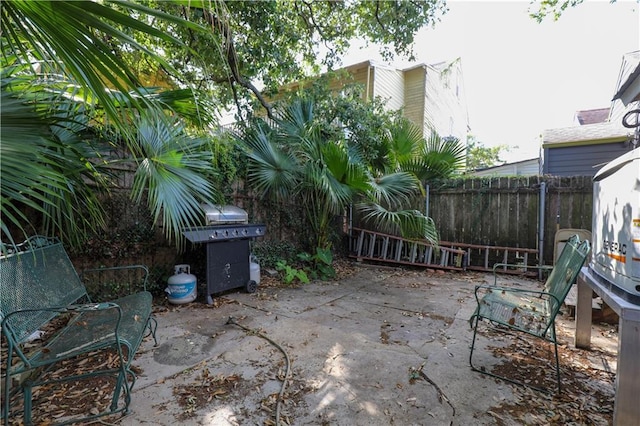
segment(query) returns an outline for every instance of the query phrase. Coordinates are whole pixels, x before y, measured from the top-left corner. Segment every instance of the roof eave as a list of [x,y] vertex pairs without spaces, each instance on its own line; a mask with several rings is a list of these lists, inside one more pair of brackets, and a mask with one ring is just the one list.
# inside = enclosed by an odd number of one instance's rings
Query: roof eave
[[564,141],[544,142],[542,144],[542,149],[549,149],[565,147],[572,147],[590,145],[613,143],[620,142],[624,142],[629,139],[629,135],[620,135],[604,138],[595,139],[577,140]]

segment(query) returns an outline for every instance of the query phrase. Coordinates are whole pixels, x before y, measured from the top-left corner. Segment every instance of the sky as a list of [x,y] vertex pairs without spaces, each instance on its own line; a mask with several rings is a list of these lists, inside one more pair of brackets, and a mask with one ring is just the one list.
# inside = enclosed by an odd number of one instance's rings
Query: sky
[[[500,157],[507,162],[519,161],[538,157],[540,150],[540,136],[545,129],[573,126],[575,111],[609,107],[614,94],[624,53],[640,50],[640,4],[635,0],[620,0],[616,2],[589,0],[580,5],[567,9],[556,22],[551,16],[540,24],[528,16],[529,2],[517,0],[505,1],[450,1],[446,2],[449,10],[433,28],[425,28],[417,34],[414,52],[418,63],[433,63],[461,58],[471,134],[487,148],[506,144],[510,149]],[[343,65],[347,66],[369,59],[383,62],[376,47],[363,48],[355,45],[343,59]],[[409,62],[400,58],[393,64],[399,67],[409,66]]]

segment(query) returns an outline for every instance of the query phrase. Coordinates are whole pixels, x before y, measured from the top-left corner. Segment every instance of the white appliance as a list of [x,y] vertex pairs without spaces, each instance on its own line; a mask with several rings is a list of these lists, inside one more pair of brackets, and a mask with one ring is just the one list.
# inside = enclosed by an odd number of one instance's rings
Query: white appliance
[[615,159],[598,171],[594,178],[592,233],[592,251],[590,268],[609,284],[610,289],[631,303],[640,304],[640,147]]

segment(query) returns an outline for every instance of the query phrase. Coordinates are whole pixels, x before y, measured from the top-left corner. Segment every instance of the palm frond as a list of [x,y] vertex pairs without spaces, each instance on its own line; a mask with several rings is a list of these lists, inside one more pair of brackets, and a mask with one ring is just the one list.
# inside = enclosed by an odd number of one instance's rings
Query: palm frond
[[209,31],[189,21],[134,2],[116,2],[118,10],[109,4],[92,1],[17,1],[3,2],[1,16],[6,45],[13,54],[22,56],[24,63],[31,64],[34,59],[50,66],[59,63],[59,71],[71,77],[87,90],[85,101],[99,103],[113,124],[119,127],[121,133],[133,136],[127,117],[106,88],[120,92],[129,103],[138,107],[154,108],[157,104],[145,97],[140,89],[141,85],[125,61],[115,54],[105,40],[114,40],[128,48],[142,52],[165,69],[175,72],[173,68],[162,55],[150,50],[136,41],[134,37],[119,28],[126,28],[133,32],[140,32],[164,42],[188,49],[179,39],[130,15],[144,14],[176,24],[194,31]]
[[416,210],[405,210],[393,211],[385,208],[379,204],[367,203],[360,203],[355,206],[357,210],[363,214],[363,220],[371,225],[373,229],[392,234],[400,234],[402,237],[412,239],[423,239],[427,241],[435,247],[439,246],[439,236],[433,220]]
[[250,182],[262,196],[271,196],[285,198],[289,196],[297,184],[297,163],[294,157],[284,151],[277,145],[272,143],[263,126],[257,126],[245,136],[236,139],[245,145],[250,162],[248,168]]
[[406,118],[397,118],[389,129],[387,136],[388,140],[387,144],[388,150],[389,171],[394,172],[404,168],[403,165],[411,161],[419,151],[424,142],[421,129]]
[[[8,89],[3,80],[1,96],[3,112],[0,119],[0,169],[2,176],[0,180],[0,200],[2,215],[2,228],[11,240],[11,229],[16,229],[27,235],[37,228],[39,232],[60,235],[72,245],[78,245],[87,231],[99,229],[104,223],[103,213],[97,200],[99,173],[89,160],[91,152],[77,134],[85,128],[81,122],[54,116],[44,117],[36,112],[34,104],[26,102]],[[25,214],[24,209],[30,209],[42,215],[44,230],[35,224],[32,216]]]
[[422,151],[413,163],[407,166],[414,169],[416,174],[421,181],[427,181],[436,178],[445,178],[462,169],[465,163],[466,149],[464,145],[456,138],[442,138],[433,131],[431,135],[427,140]]
[[371,200],[378,204],[382,204],[389,207],[397,208],[409,204],[412,197],[418,194],[422,191],[422,186],[415,176],[410,173],[404,172],[399,172],[381,176],[375,179],[371,185],[371,192],[368,194]]
[[156,221],[161,217],[166,236],[170,239],[179,238],[182,228],[201,224],[202,218],[201,203],[217,198],[216,190],[206,178],[211,162],[211,153],[205,150],[205,141],[187,136],[180,125],[168,125],[167,120],[143,120],[138,126],[138,142],[140,146],[142,158],[135,173],[132,194],[135,201],[140,202],[146,194],[152,212]]
[[313,127],[314,121],[314,108],[313,101],[305,99],[297,99],[292,104],[285,107],[281,112],[281,116],[276,122],[278,131],[285,143],[298,138],[312,140],[314,137],[314,131]]

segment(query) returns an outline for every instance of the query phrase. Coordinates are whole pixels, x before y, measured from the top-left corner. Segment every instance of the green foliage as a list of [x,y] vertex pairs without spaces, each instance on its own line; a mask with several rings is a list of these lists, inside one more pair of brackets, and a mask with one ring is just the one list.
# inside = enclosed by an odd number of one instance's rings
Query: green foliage
[[183,45],[174,45],[163,51],[171,65],[180,71],[182,79],[200,87],[204,86],[213,89],[223,102],[232,101],[242,110],[248,105],[242,101],[257,98],[262,105],[268,106],[261,93],[251,82],[262,81],[264,85],[263,93],[275,93],[281,85],[302,79],[307,72],[317,74],[322,64],[332,69],[354,39],[381,44],[383,55],[391,60],[397,54],[413,60],[413,43],[415,35],[419,29],[433,25],[446,10],[445,2],[441,0],[410,2],[400,0],[370,2],[318,1],[303,3],[277,0],[265,1],[210,1],[177,0],[149,2],[151,6],[176,16],[185,16],[195,24],[212,30],[207,33],[195,32],[185,26],[162,20],[151,21],[152,16],[143,15],[139,18],[183,40]]
[[[433,25],[446,10],[445,0],[364,2],[315,1],[311,3],[301,3],[281,0],[259,1],[146,0],[143,7],[135,2],[105,2],[105,6],[135,18],[140,24],[141,29],[118,21],[113,25],[144,49],[128,48],[127,44],[114,37],[109,45],[143,82],[151,85],[196,87],[211,93],[222,108],[235,104],[240,119],[250,116],[251,102],[254,98],[270,112],[270,105],[263,95],[276,93],[280,86],[303,78],[308,73],[317,74],[322,66],[332,69],[355,39],[382,44],[382,54],[391,60],[396,54],[413,60],[413,44],[415,35],[419,29]],[[146,25],[173,36],[175,40],[160,38],[143,30]],[[149,59],[150,54],[162,56],[167,64]],[[261,81],[265,86],[258,90],[253,81]],[[183,17],[189,24],[179,21],[177,17]]]
[[211,152],[206,149],[206,140],[188,136],[180,123],[168,122],[162,119],[147,120],[137,124],[138,131],[139,159],[141,165],[136,170],[132,190],[133,200],[139,203],[147,196],[155,222],[161,221],[167,237],[182,241],[180,231],[182,226],[188,224],[198,224],[201,219],[200,203],[214,199],[214,195],[217,191],[206,178],[211,170]]
[[282,259],[276,260],[276,268],[281,274],[281,278],[284,283],[289,284],[295,281],[305,284],[311,281],[309,279],[316,279],[325,280],[335,278],[336,272],[332,265],[333,261],[332,252],[328,249],[317,248],[315,254],[310,254],[306,252],[301,252],[296,255],[297,260],[300,267],[292,262]]
[[[86,128],[87,118],[76,113],[76,103],[61,98],[55,90],[46,91],[21,74],[23,68],[10,58],[4,57],[0,62],[2,66],[1,93],[2,113],[0,117],[0,205],[2,210],[1,223],[2,232],[10,242],[14,238],[24,238],[35,233],[54,232],[72,245],[79,245],[84,234],[101,228],[106,221],[98,200],[104,181],[104,166],[98,162],[88,162],[88,158],[95,157],[95,150],[83,137],[83,132]],[[35,215],[39,221],[32,220]]]
[[467,165],[466,167],[467,171],[471,171],[496,166],[504,163],[504,161],[499,158],[503,152],[509,152],[510,148],[506,145],[501,145],[494,147],[486,147],[473,136],[469,136],[467,142]]
[[308,253],[304,252],[298,254],[298,258],[306,264],[306,270],[313,279],[325,280],[335,278],[336,272],[332,265],[333,261],[333,257],[331,251],[328,249],[323,249],[317,246],[315,254],[312,255]]
[[465,148],[457,138],[451,137],[442,138],[433,130],[426,140],[422,135],[422,130],[406,118],[398,117],[390,124],[386,135],[382,158],[378,163],[382,165],[380,172],[409,172],[422,182],[427,182],[433,179],[451,177],[463,168],[465,156]]
[[347,146],[342,139],[336,139],[338,131],[333,134],[326,132],[316,119],[314,104],[307,100],[298,100],[281,111],[282,119],[278,120],[275,128],[270,128],[264,121],[256,121],[248,131],[238,137],[238,141],[245,146],[249,160],[248,174],[249,182],[254,190],[262,197],[288,203],[292,199],[300,200],[300,204],[314,238],[313,247],[330,248],[330,228],[334,215],[342,214],[353,199],[355,193],[366,191],[369,185],[370,178],[364,165],[355,157],[351,155]]
[[[362,158],[359,141],[350,140],[348,130],[337,120],[330,122],[317,117],[313,99],[297,99],[280,111],[281,117],[272,128],[265,121],[257,120],[237,139],[246,149],[248,160],[248,183],[262,197],[285,203],[293,199],[299,200],[313,238],[312,248],[330,249],[333,243],[331,230],[334,217],[342,214],[352,205],[365,214],[365,218],[384,232],[397,233],[410,238],[426,238],[434,244],[438,242],[437,233],[431,220],[416,210],[406,208],[422,189],[418,176],[446,176],[454,171],[463,158],[464,150],[456,140],[444,140],[434,135],[428,142],[421,138],[411,141],[410,156],[413,161],[411,171],[403,171],[404,164],[385,165],[381,171],[375,170]],[[386,153],[381,158],[389,157],[392,146],[382,145]]]
[[[220,132],[210,137],[209,142],[209,150],[212,154],[211,164],[213,172],[209,179],[217,190],[219,196],[226,194],[232,194],[234,191],[234,183],[243,176],[243,172],[246,168],[246,158],[239,147],[235,144],[231,135],[227,132]],[[228,204],[229,202],[221,198],[213,201],[219,204]]]
[[[350,146],[354,147],[352,154],[356,153],[363,162],[369,165],[375,170],[384,168],[385,155],[388,155],[387,143],[389,131],[395,121],[401,117],[401,111],[389,111],[386,107],[386,102],[378,97],[371,99],[365,99],[363,84],[353,82],[353,76],[344,70],[324,74],[304,86],[304,88],[293,93],[285,93],[281,101],[276,103],[276,108],[286,108],[293,103],[300,100],[308,101],[313,103],[317,125],[327,138],[341,139],[347,134],[347,140]],[[333,81],[340,81],[345,84],[340,90],[340,96],[336,96],[335,89],[331,89]]]
[[[413,37],[420,28],[433,24],[445,9],[444,0],[369,2],[318,1],[307,3],[280,1],[241,2],[178,0],[158,1],[150,0],[137,2],[93,1],[4,1],[1,14],[3,87],[2,152],[2,231],[11,241],[14,228],[25,234],[44,223],[48,233],[60,235],[64,241],[79,246],[87,234],[105,227],[96,194],[113,186],[111,171],[103,172],[100,167],[114,163],[105,153],[114,153],[135,170],[134,200],[146,199],[153,216],[164,225],[166,236],[180,238],[180,229],[197,224],[199,201],[220,199],[234,172],[233,151],[221,145],[205,148],[198,135],[208,130],[216,111],[234,102],[240,111],[257,98],[270,114],[271,107],[251,81],[262,81],[268,91],[293,80],[298,80],[308,71],[316,73],[321,63],[331,66],[354,38],[383,43],[385,55],[412,55]],[[312,223],[323,247],[326,243],[328,220],[351,198],[353,186],[347,183],[361,177],[348,146],[323,146],[321,154],[332,160],[332,169],[324,169],[328,163],[308,163],[309,185],[323,185],[336,191],[328,198],[313,198],[319,203],[308,208],[323,209],[320,222]],[[31,78],[25,85],[6,84],[6,70]],[[212,166],[222,169],[216,178],[207,173]],[[319,59],[318,45],[329,47],[325,56]],[[33,221],[24,210],[34,210],[40,217]],[[98,139],[113,144],[107,148],[96,144]],[[341,141],[333,134],[324,140]],[[211,152],[220,155],[212,160]]]
[[[537,5],[537,11],[533,11],[529,10],[530,16],[539,23],[543,21],[547,16],[552,15],[553,19],[557,21],[565,10],[569,7],[574,7],[584,2],[584,0],[543,0],[539,2],[531,2],[531,5]],[[612,3],[617,0],[611,0]]]
[[296,248],[293,244],[287,241],[277,241],[269,240],[254,243],[252,247],[252,252],[257,258],[263,268],[276,268],[278,261],[284,261],[290,263],[295,261],[298,250]]
[[[136,42],[131,33],[144,34],[147,41],[159,45],[182,45],[182,41],[172,35],[159,29],[151,21],[158,20],[187,27],[198,32],[198,27],[176,15],[163,15],[160,11],[131,3],[117,11],[108,2],[82,1],[34,2],[24,1],[3,2],[2,12],[3,44],[25,64],[29,64],[32,60],[38,61],[39,66],[31,68],[31,72],[44,68],[45,72],[57,72],[78,84],[83,93],[78,94],[90,103],[97,103],[112,123],[118,127],[122,134],[132,136],[130,123],[126,114],[121,114],[121,102],[127,102],[135,108],[151,108],[160,111],[164,105],[148,100],[137,76],[131,70],[131,66],[118,52],[139,51],[143,58],[169,70],[173,69],[161,54],[156,54],[144,44]],[[121,93],[117,100],[107,88]],[[148,23],[136,19],[136,15],[147,17]]]
[[298,269],[290,265],[284,260],[281,260],[276,263],[276,269],[281,272],[282,281],[286,284],[291,284],[296,280],[301,283],[305,284],[310,282],[309,278],[306,272],[302,269]]
[[167,237],[181,237],[180,230],[190,224],[198,224],[201,215],[199,202],[216,198],[216,187],[211,184],[211,153],[205,139],[190,136],[181,121],[161,115],[153,116],[149,110],[138,118],[130,117],[129,127],[136,129],[135,139],[125,144],[120,133],[113,127],[101,124],[101,112],[79,98],[75,82],[50,76],[47,81],[51,86],[41,86],[38,77],[27,73],[16,58],[3,57],[1,133],[0,156],[2,175],[0,182],[2,211],[2,232],[10,239],[37,233],[60,236],[70,247],[81,247],[89,235],[104,233],[106,226],[101,194],[109,192],[123,176],[123,170],[134,171],[132,204],[147,203],[156,221],[163,221]]

